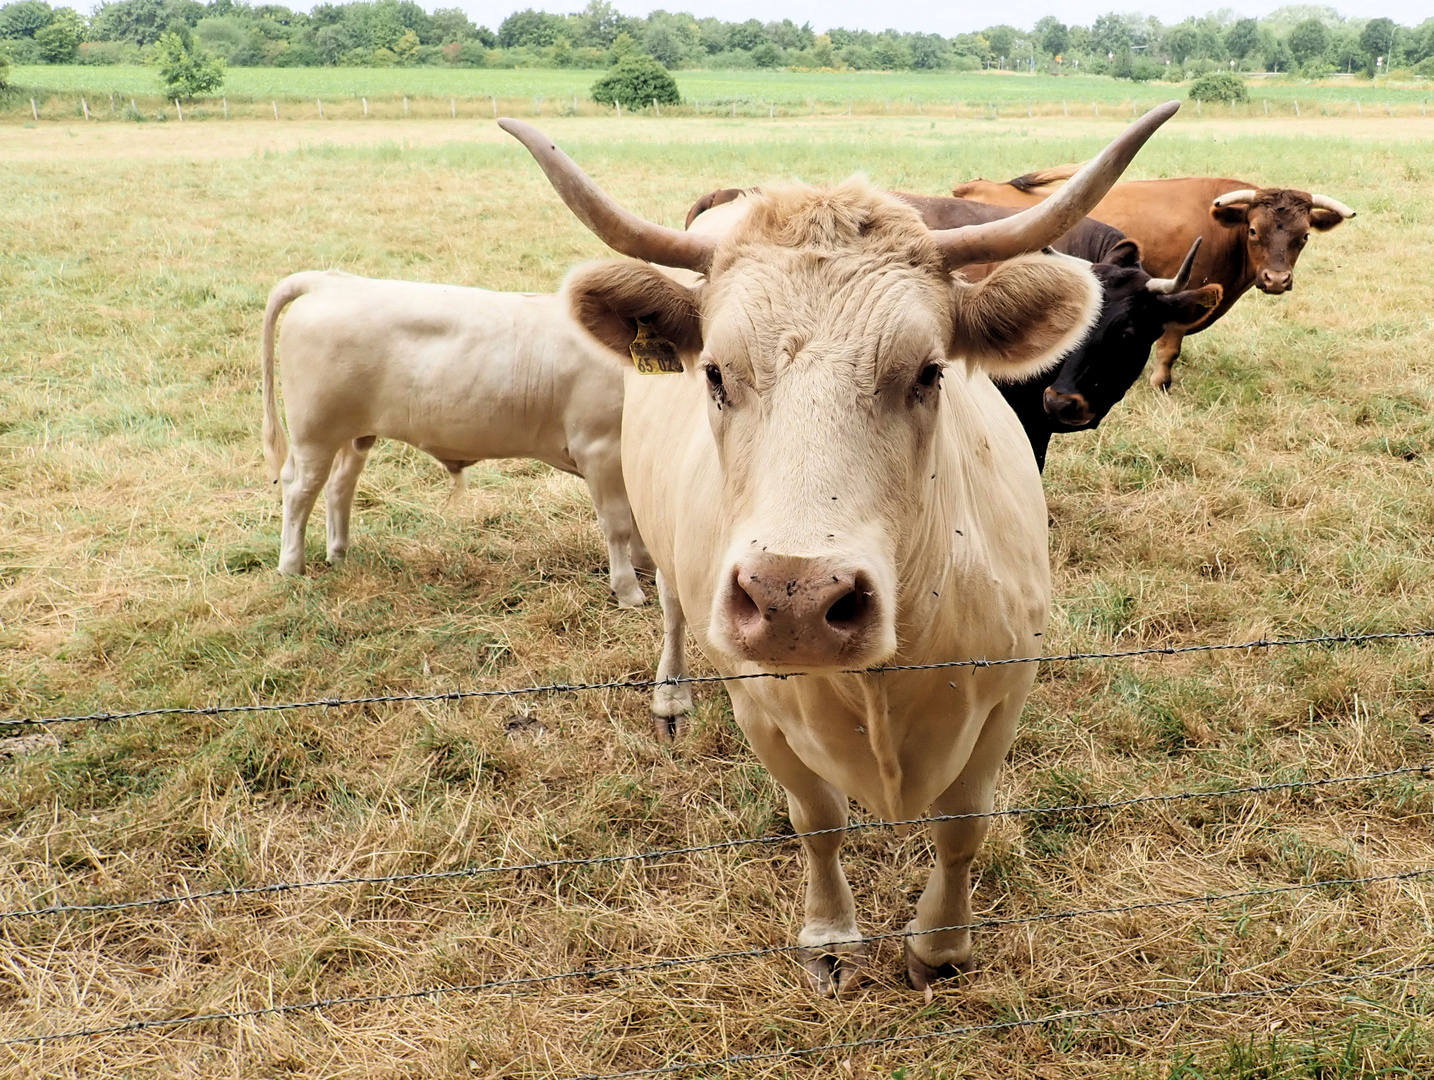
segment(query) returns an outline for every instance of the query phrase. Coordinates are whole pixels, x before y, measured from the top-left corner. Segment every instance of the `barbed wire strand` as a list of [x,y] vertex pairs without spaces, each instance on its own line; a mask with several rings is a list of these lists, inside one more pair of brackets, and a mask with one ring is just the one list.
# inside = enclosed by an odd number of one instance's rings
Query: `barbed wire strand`
[[[1233,998],[1267,996],[1331,982],[1351,982],[1369,978],[1396,976],[1434,968],[1434,962],[1383,971],[1321,978],[1262,990],[1206,995],[1195,998],[1080,1012],[1065,1012],[1044,1017],[957,1028],[916,1035],[897,1036],[750,1055],[745,1055],[608,1074],[588,1074],[571,1080],[617,1080],[624,1077],[657,1074],[819,1053],[827,1050],[989,1031],[1010,1027],[1025,1027],[1128,1011],[1136,1012],[1185,1006]],[[70,1030],[49,1034],[6,1037],[0,1045],[31,1045],[179,1027],[211,1022],[251,1019],[316,1011],[342,1006],[380,1004],[429,998],[436,1001],[446,994],[464,994],[510,986],[514,980],[501,980],[485,983],[461,984],[379,994],[338,996],[309,1001],[241,1010],[219,1011],[189,1016],[171,1017]],[[641,970],[635,966],[626,970]]]
[[1434,963],[1420,963],[1397,968],[1319,977],[1260,989],[1209,993],[1182,999],[1165,999],[1138,1005],[1121,1005],[1085,1010],[1069,1010],[1043,1016],[945,1028],[928,1032],[872,1037],[782,1050],[730,1055],[726,1057],[608,1073],[592,1073],[566,1078],[570,1080],[621,1080],[641,1076],[668,1075],[695,1069],[712,1069],[759,1062],[808,1057],[832,1051],[917,1042],[926,1040],[1043,1026],[1117,1015],[1133,1015],[1215,1003],[1271,997],[1321,986],[1344,985],[1374,979],[1391,979],[1434,970]]
[[[0,726],[45,726],[84,722],[105,723],[128,719],[176,715],[211,716],[410,702],[438,702],[619,689],[644,690],[668,685],[721,683],[758,679],[809,678],[809,672],[774,673],[757,672],[748,674],[670,677],[666,679],[623,680],[577,683],[554,683],[502,689],[453,691],[415,694],[395,694],[342,698],[327,698],[290,702],[203,706],[179,706],[49,717],[15,717],[0,719]],[[1069,662],[1254,649],[1320,644],[1347,644],[1402,639],[1434,638],[1434,628],[1406,631],[1357,634],[1325,634],[1283,639],[1258,639],[1241,642],[1155,647],[1121,651],[1054,654],[1012,658],[955,660],[925,664],[879,666],[862,669],[845,669],[840,674],[875,674],[968,667],[992,667],[1016,664]]]
[[452,870],[341,877],[224,888],[144,899],[91,904],[61,904],[0,912],[0,921],[19,918],[86,913],[105,913],[222,898],[284,893],[306,889],[448,880],[495,874],[638,862],[760,845],[771,845],[835,833],[854,832],[889,827],[903,827],[965,819],[1076,813],[1123,809],[1131,806],[1178,802],[1337,785],[1434,772],[1434,762],[1367,773],[1309,780],[1256,784],[1224,789],[1137,796],[1091,803],[1023,807],[885,821],[856,822],[818,830],[733,839],[703,844],[616,855],[549,859],[519,864],[467,867]]

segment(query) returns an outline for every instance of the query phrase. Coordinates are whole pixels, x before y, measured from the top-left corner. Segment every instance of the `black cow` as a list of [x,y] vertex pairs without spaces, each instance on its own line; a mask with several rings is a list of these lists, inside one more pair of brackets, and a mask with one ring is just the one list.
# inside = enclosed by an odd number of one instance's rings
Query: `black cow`
[[[1051,246],[1055,251],[1089,262],[1102,287],[1102,309],[1096,324],[1081,344],[1067,355],[1056,370],[1023,382],[999,385],[1000,391],[1020,419],[1042,471],[1051,434],[1094,429],[1133,384],[1148,360],[1151,348],[1170,326],[1194,323],[1220,302],[1223,288],[1217,284],[1185,291],[1198,240],[1174,279],[1155,279],[1140,266],[1138,245],[1112,226],[1087,218]],[[1006,217],[1019,211],[950,197],[935,197],[895,193],[918,211],[929,228],[952,228]],[[735,200],[751,189],[731,188],[705,194],[688,212],[686,225],[707,209]],[[994,267],[977,265],[963,268],[964,275],[973,279],[985,276]]]

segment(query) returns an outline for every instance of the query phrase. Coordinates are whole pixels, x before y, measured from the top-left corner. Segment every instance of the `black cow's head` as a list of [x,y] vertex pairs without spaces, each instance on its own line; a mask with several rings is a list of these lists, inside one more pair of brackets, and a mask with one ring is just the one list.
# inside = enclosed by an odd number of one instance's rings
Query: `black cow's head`
[[1326,232],[1355,215],[1355,211],[1330,197],[1291,189],[1263,188],[1232,191],[1215,199],[1210,210],[1213,220],[1227,228],[1243,230],[1247,265],[1253,273],[1255,287],[1268,294],[1280,294],[1293,288],[1293,268],[1313,229]]
[[1102,285],[1103,301],[1099,319],[1082,344],[1067,356],[1044,390],[1044,406],[1057,431],[1093,429],[1132,386],[1148,359],[1151,348],[1168,326],[1195,323],[1220,302],[1223,290],[1217,283],[1191,290],[1184,289],[1199,241],[1193,246],[1179,274],[1173,279],[1153,279],[1141,266],[1138,244],[1129,239],[1118,242],[1092,269]]

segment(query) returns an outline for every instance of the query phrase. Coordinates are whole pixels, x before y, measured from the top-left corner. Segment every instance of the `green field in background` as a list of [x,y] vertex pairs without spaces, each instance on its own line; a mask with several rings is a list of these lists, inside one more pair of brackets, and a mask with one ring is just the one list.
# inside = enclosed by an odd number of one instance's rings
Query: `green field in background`
[[[1009,73],[905,72],[806,73],[783,71],[690,71],[674,72],[684,100],[717,103],[834,104],[853,99],[858,101],[994,103],[1001,106],[1026,102],[1151,102],[1186,96],[1186,83],[1134,83],[1101,76],[1014,75]],[[316,68],[245,68],[229,68],[223,92],[234,98],[279,99],[416,96],[457,97],[539,97],[556,102],[576,95],[583,99],[601,72],[581,69]],[[113,66],[19,66],[12,68],[12,81],[27,97],[29,92],[158,95],[159,80],[154,69],[139,65]],[[1364,79],[1332,80],[1320,85],[1280,77],[1250,79],[1252,99],[1409,104],[1434,96],[1429,84],[1372,85]]]

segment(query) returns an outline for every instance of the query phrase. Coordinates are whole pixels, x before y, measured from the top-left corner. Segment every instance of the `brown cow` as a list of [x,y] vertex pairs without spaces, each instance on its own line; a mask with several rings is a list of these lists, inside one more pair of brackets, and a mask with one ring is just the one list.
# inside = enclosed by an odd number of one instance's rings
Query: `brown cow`
[[[1139,242],[1143,266],[1153,275],[1174,276],[1195,238],[1205,238],[1191,277],[1193,285],[1221,284],[1223,300],[1203,318],[1188,326],[1170,328],[1156,344],[1156,366],[1150,381],[1157,389],[1169,389],[1172,365],[1179,356],[1184,336],[1205,329],[1221,317],[1253,285],[1265,293],[1280,294],[1293,288],[1293,267],[1312,230],[1328,231],[1356,212],[1331,197],[1285,188],[1255,188],[1242,180],[1195,177],[1118,183],[1090,214]],[[1000,183],[977,179],[955,186],[954,196],[1000,206],[1027,207],[1051,195],[1080,166],[1064,165]]]

